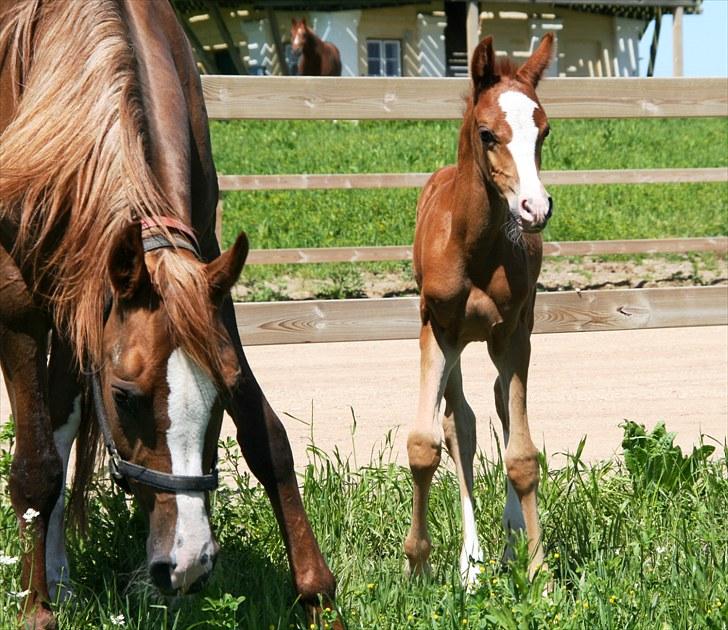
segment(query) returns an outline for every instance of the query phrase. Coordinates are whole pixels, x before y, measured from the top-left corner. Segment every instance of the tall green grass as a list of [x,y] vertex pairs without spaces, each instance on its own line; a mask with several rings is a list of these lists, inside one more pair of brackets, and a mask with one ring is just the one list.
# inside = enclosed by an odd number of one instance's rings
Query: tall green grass
[[[525,545],[519,540],[516,560],[507,566],[500,565],[505,538],[500,526],[505,481],[501,454],[478,458],[474,492],[480,541],[485,555],[479,587],[469,594],[461,588],[457,568],[461,541],[458,490],[455,475],[443,466],[433,485],[429,518],[433,547],[433,576],[412,581],[405,579],[402,546],[410,516],[411,480],[408,470],[391,463],[390,439],[370,464],[360,468],[336,453],[325,454],[312,445],[301,480],[306,507],[323,550],[339,580],[338,610],[329,615],[341,614],[351,629],[530,628],[725,628],[728,623],[728,530],[725,523],[728,500],[728,451],[723,444],[719,459],[710,457],[713,446],[701,445],[684,455],[661,426],[649,434],[637,424],[625,424],[625,459],[586,465],[575,452],[563,468],[551,469],[541,460],[540,510],[543,524],[548,566],[529,583]],[[284,549],[268,502],[261,488],[240,470],[240,454],[233,442],[223,443],[223,464],[229,485],[220,489],[213,500],[213,524],[222,550],[212,580],[201,594],[174,602],[160,598],[148,584],[144,568],[144,525],[142,515],[104,478],[97,480],[92,498],[90,533],[73,541],[70,552],[77,596],[58,610],[61,627],[80,630],[115,627],[111,619],[123,614],[127,629],[244,628],[308,628],[292,592]],[[18,565],[0,566],[0,628],[13,628],[19,600],[12,594],[19,589]],[[0,554],[16,558],[19,552],[15,521],[4,486],[0,501]]]

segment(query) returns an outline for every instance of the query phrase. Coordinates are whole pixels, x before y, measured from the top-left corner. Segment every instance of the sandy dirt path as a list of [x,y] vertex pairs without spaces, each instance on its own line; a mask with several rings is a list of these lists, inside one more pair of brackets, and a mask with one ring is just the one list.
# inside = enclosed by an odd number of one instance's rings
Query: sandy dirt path
[[[684,448],[693,444],[701,432],[724,442],[728,433],[728,326],[630,331],[534,335],[529,386],[529,413],[533,439],[539,448],[545,446],[548,455],[575,450],[582,436],[588,436],[584,456],[591,460],[608,457],[619,450],[622,419],[631,419],[651,426],[662,420]],[[286,425],[299,470],[305,463],[312,433],[316,445],[328,453],[337,448],[345,457],[355,451],[358,465],[369,464],[371,451],[379,452],[389,431],[394,435],[391,457],[406,465],[406,428],[416,409],[418,374],[418,345],[416,340],[250,347],[246,353],[268,397]],[[491,421],[499,428],[491,393],[495,372],[483,344],[471,344],[464,353],[462,363],[466,395],[477,416],[480,449],[492,453]],[[11,410],[4,387],[0,393],[0,417],[4,422]],[[234,424],[227,417],[222,434],[234,435]],[[358,424],[352,441],[352,409]]]

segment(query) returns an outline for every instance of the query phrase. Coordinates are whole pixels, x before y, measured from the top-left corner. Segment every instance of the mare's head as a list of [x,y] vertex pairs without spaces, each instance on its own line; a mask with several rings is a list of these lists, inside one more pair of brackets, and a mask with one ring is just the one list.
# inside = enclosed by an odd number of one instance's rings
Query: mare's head
[[547,116],[536,95],[536,86],[551,60],[554,36],[549,32],[543,38],[538,47],[526,62],[517,70],[507,59],[496,60],[491,36],[483,39],[474,51],[471,63],[472,89],[472,127],[469,131],[475,159],[479,161],[487,182],[506,200],[513,223],[520,232],[539,232],[544,228],[552,213],[553,201],[543,186],[539,175],[542,145],[549,132]]
[[[139,223],[124,228],[113,243],[107,266],[113,290],[113,301],[103,329],[103,361],[100,376],[103,400],[113,439],[122,459],[154,471],[188,477],[208,474],[214,466],[225,393],[235,382],[240,368],[231,340],[222,325],[218,311],[223,300],[241,272],[249,248],[243,233],[232,248],[208,264],[201,263],[190,250],[165,248],[145,253]],[[163,491],[130,479],[128,484],[148,518],[147,560],[152,579],[162,592],[169,594],[196,591],[211,571],[218,549],[209,525],[209,503],[206,491]]]
[[293,52],[297,54],[300,54],[307,39],[312,32],[308,25],[304,16],[301,20],[291,19],[291,28],[290,32],[291,44]]

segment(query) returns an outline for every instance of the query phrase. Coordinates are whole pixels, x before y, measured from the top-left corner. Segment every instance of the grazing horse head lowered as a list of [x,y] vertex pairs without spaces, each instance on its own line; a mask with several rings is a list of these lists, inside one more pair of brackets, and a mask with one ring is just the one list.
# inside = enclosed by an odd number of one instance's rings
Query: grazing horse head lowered
[[22,562],[23,614],[28,627],[55,628],[50,602],[71,592],[64,538],[64,486],[71,446],[78,435],[72,507],[81,512],[99,431],[103,434],[114,477],[134,494],[148,519],[147,561],[152,580],[165,593],[184,593],[198,589],[211,571],[219,548],[210,527],[208,492],[216,486],[216,447],[224,408],[231,414],[245,460],[268,494],[285,540],[296,592],[312,616],[335,595],[335,581],[320,552],[302,505],[286,431],[263,395],[242,350],[229,291],[243,268],[249,245],[244,234],[222,256],[214,233],[217,183],[200,80],[189,45],[168,1],[86,0],[82,2],[3,0],[0,6],[0,362],[8,386],[16,430],[16,445],[9,481],[11,499],[23,536],[31,542]]
[[[498,373],[494,388],[496,410],[503,424],[508,492],[504,520],[506,531],[526,529],[531,557],[530,569],[533,573],[544,558],[536,502],[539,473],[537,451],[530,437],[526,408],[526,387],[537,278],[541,267],[542,247],[540,232],[552,215],[552,202],[539,177],[541,147],[549,131],[546,115],[534,91],[552,56],[553,38],[549,33],[520,69],[506,60],[496,60],[490,36],[476,47],[471,63],[472,90],[460,132],[457,164],[436,171],[426,184],[419,199],[413,255],[415,275],[420,290],[421,334],[420,392],[417,414],[408,437],[408,454],[414,482],[413,517],[404,548],[412,574],[427,571],[431,546],[426,520],[429,489],[440,461],[443,438],[457,469],[460,485],[464,540],[459,564],[463,580],[468,586],[477,582],[477,563],[482,561],[473,508],[473,462],[476,446],[476,421],[463,393],[460,354],[470,341],[485,341]],[[440,414],[443,397],[445,401],[444,416]]]
[[299,75],[306,76],[341,76],[342,68],[340,53],[337,47],[330,42],[325,41],[318,37],[314,31],[309,27],[304,16],[300,21],[293,18],[290,33],[292,52],[299,57],[297,66]]

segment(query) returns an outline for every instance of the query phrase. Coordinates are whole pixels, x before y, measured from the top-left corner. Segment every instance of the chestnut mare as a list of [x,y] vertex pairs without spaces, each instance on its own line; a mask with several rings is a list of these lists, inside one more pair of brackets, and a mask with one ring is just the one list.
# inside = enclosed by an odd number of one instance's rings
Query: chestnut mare
[[300,56],[298,63],[298,74],[305,76],[341,76],[342,67],[339,50],[333,43],[322,41],[307,24],[305,17],[298,21],[292,17],[291,36],[291,43],[293,52]]
[[[425,572],[431,547],[426,520],[429,489],[440,460],[442,436],[456,466],[460,487],[464,540],[459,564],[464,584],[471,585],[478,579],[475,563],[482,561],[473,509],[473,462],[476,445],[475,416],[464,396],[459,355],[470,341],[485,341],[498,373],[494,388],[496,407],[504,432],[507,491],[504,525],[507,531],[526,529],[529,544],[531,573],[544,561],[536,500],[539,472],[537,451],[530,437],[526,408],[526,386],[536,287],[542,256],[541,232],[551,215],[552,203],[539,178],[541,146],[549,130],[546,115],[534,91],[551,58],[553,37],[547,33],[538,48],[519,70],[507,60],[496,60],[490,36],[476,47],[471,63],[472,90],[460,131],[457,164],[436,171],[423,189],[418,205],[414,249],[414,271],[420,291],[421,333],[420,391],[417,415],[408,437],[408,455],[414,483],[413,518],[404,546],[412,574]],[[439,417],[443,395],[446,403],[441,427]]]
[[[49,602],[67,596],[70,585],[64,539],[64,481],[71,446],[78,432],[77,462],[72,505],[82,507],[84,483],[92,469],[99,420],[116,472],[148,515],[147,560],[152,579],[164,593],[184,593],[198,589],[212,569],[218,549],[209,524],[209,491],[216,484],[215,454],[224,407],[232,415],[245,459],[268,493],[285,542],[296,590],[311,616],[316,616],[320,599],[332,601],[336,583],[321,554],[303,508],[286,432],[265,398],[243,354],[229,292],[242,269],[249,248],[244,233],[222,256],[214,235],[217,183],[200,80],[189,45],[169,3],[126,0],[43,1],[1,0],[0,9],[0,358],[16,424],[16,447],[9,480],[11,498],[22,535],[33,544],[22,560],[22,586],[29,591],[23,606],[26,625],[43,629],[56,626]],[[88,373],[95,391],[95,412],[90,403]]]

